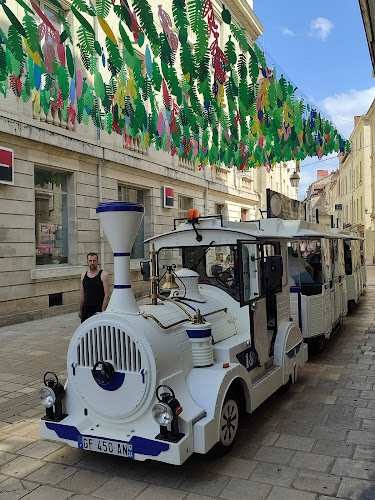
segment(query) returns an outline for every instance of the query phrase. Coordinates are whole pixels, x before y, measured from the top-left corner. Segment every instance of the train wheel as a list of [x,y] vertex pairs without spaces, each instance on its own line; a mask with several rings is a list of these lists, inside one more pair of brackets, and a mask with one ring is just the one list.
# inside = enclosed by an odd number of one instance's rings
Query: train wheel
[[238,432],[240,413],[240,407],[238,398],[236,394],[230,391],[226,396],[220,413],[219,430],[219,442],[214,446],[213,451],[216,456],[224,455],[232,448]]
[[292,375],[290,375],[288,380],[285,384],[281,386],[279,390],[280,394],[287,393],[290,388],[293,382],[292,381]]
[[310,344],[311,352],[316,355],[322,353],[322,352],[324,349],[324,339],[320,339]]

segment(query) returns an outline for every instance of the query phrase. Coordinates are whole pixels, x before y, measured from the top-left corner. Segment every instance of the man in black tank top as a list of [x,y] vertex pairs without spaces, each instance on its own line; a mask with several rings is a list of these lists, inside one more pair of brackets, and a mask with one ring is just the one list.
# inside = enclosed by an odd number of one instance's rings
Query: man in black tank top
[[81,319],[81,323],[98,312],[101,312],[105,310],[109,301],[109,275],[104,271],[98,269],[98,255],[92,252],[87,255],[87,263],[89,267],[89,270],[81,275],[81,287],[79,307],[79,311],[78,315]]

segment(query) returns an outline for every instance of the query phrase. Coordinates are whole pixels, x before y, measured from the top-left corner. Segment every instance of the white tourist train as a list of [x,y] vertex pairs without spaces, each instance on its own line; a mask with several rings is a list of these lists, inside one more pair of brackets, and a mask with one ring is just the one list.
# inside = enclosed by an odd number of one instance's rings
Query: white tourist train
[[291,317],[286,238],[261,228],[259,223],[223,223],[220,217],[199,217],[195,210],[174,231],[151,238],[151,294],[137,302],[130,288],[130,253],[143,213],[142,204],[115,202],[100,204],[97,211],[114,254],[114,290],[106,311],[89,318],[76,331],[71,340],[67,357],[68,379],[64,387],[52,371],[45,374],[40,396],[47,412],[40,422],[41,437],[66,443],[74,447],[123,456],[137,460],[151,459],[173,464],[181,464],[194,452],[204,454],[213,448],[220,453],[228,451],[235,440],[242,411],[252,412],[274,392],[295,382],[299,370],[307,361],[307,346],[303,341],[300,329]]
[[142,461],[148,459],[180,465],[194,452],[204,454],[212,449],[223,454],[234,444],[242,411],[252,412],[274,392],[295,382],[300,368],[307,362],[307,341],[319,347],[346,315],[348,300],[357,301],[364,285],[361,241],[347,233],[302,222],[270,219],[248,222],[223,222],[220,216],[202,217],[194,209],[171,231],[148,240],[151,250],[151,269],[145,266],[144,273],[150,270],[151,294],[136,300],[130,288],[130,253],[144,211],[141,204],[115,202],[99,204],[97,212],[114,254],[114,289],[107,310],[86,320],[72,336],[67,357],[68,379],[64,387],[53,372],[46,372],[40,396],[47,412],[40,422],[40,436],[87,450],[123,456]]

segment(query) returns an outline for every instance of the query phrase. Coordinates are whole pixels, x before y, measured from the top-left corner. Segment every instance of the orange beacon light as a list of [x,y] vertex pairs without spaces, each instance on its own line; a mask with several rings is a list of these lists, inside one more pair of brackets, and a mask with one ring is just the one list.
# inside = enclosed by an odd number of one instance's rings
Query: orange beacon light
[[198,210],[196,209],[189,209],[188,211],[187,218],[189,222],[198,222],[199,214]]

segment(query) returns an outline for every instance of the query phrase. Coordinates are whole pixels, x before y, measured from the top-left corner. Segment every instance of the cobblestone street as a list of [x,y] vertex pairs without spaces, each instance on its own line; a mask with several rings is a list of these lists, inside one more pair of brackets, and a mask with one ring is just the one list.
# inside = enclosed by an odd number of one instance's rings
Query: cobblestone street
[[361,300],[320,355],[312,356],[299,375],[298,383],[287,393],[274,395],[253,414],[243,419],[238,438],[230,454],[217,460],[207,456],[194,455],[182,466],[163,465],[156,462],[134,462],[119,457],[86,452],[39,439],[38,420],[44,411],[37,399],[45,370],[54,368],[64,383],[66,376],[66,353],[71,336],[80,323],[77,314],[71,314],[0,328],[0,499],[57,500],[119,499],[208,500],[212,498],[232,500],[326,500],[333,498],[352,500],[375,500],[375,265],[368,268],[368,286]]

